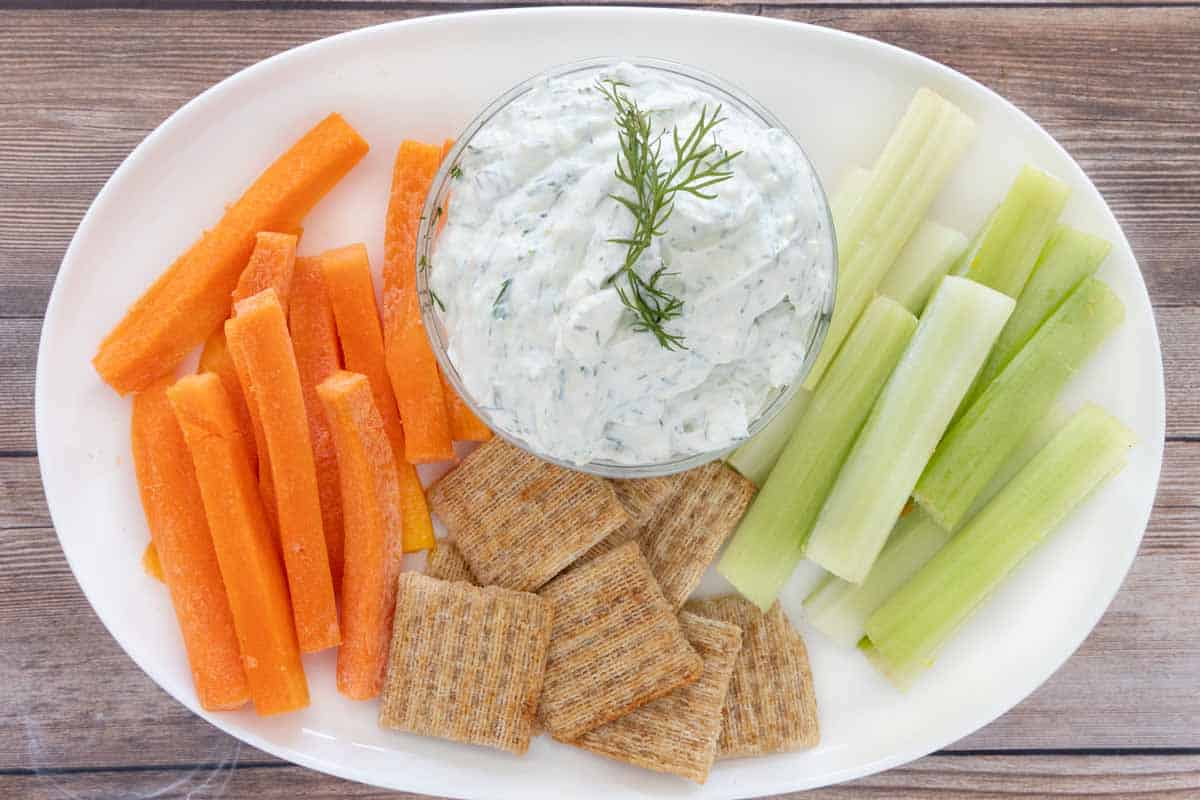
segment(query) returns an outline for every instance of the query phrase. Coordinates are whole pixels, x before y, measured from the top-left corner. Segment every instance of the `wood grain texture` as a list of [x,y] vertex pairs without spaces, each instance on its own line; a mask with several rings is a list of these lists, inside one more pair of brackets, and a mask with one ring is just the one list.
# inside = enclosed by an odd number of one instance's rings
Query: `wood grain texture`
[[[29,736],[0,736],[0,771],[64,764],[79,768],[121,765],[169,765],[205,761],[226,737],[170,699],[126,657],[98,621],[71,576],[51,528],[0,530],[0,687],[0,730],[24,730]],[[1074,656],[1045,685],[998,721],[952,747],[957,750],[1108,748],[1200,748],[1200,694],[1194,690],[1200,670],[1200,620],[1195,613],[1195,586],[1200,567],[1200,508],[1193,506],[1157,507],[1137,561],[1107,614]],[[164,590],[149,600],[168,603]],[[274,760],[256,751],[253,760]]]
[[[996,89],[1033,115],[1079,159],[1114,208],[1141,260],[1156,304],[1187,304],[1200,295],[1200,270],[1193,269],[1193,254],[1200,250],[1200,99],[1195,87],[1200,68],[1200,12],[1193,8],[980,8],[955,6],[921,9],[785,7],[765,9],[770,15],[837,27],[910,48],[948,64]],[[64,14],[33,11],[0,11],[0,242],[0,316],[36,316],[43,310],[53,278],[75,227],[103,182],[144,136],[185,101],[222,78],[283,49],[352,28],[413,16],[420,12],[356,8],[352,10],[228,11],[93,11]]]
[[[829,25],[906,47],[955,67],[1010,98],[1046,127],[1079,160],[1114,209],[1141,262],[1157,313],[1167,379],[1169,442],[1155,511],[1138,559],[1110,609],[1076,654],[1042,688],[997,721],[953,746],[954,755],[935,755],[881,775],[803,796],[807,798],[1199,797],[1200,788],[1200,615],[1196,614],[1200,552],[1200,406],[1200,174],[1200,11],[1194,2],[1074,5],[1072,0],[1018,0],[987,9],[988,0],[917,0],[896,8],[875,0],[746,4],[712,0],[711,7]],[[41,8],[0,10],[0,733],[0,797],[248,797],[401,797],[290,766],[235,741],[186,711],[144,676],[100,624],[75,583],[51,529],[38,474],[32,411],[33,377],[41,319],[56,271],[75,228],[104,181],[144,136],[180,105],[222,78],[281,50],[344,30],[462,7],[454,0],[406,3],[326,0],[311,8],[270,0],[189,0],[189,9],[146,10],[124,0],[86,2],[105,10],[45,10],[82,4],[16,1]]]
[[[1175,439],[1200,439],[1200,306],[1160,306],[1155,309],[1162,346],[1167,397],[1167,436]],[[0,454],[31,453],[35,450],[33,407],[34,369],[41,322],[35,319],[0,319],[0,378]]]
[[[932,756],[876,776],[816,791],[778,796],[775,800],[926,800],[943,797],[964,800],[1013,800],[1017,798],[1109,798],[1157,800],[1195,798],[1200,790],[1200,755],[1165,755],[1115,758],[1099,756],[1034,756],[998,755],[964,757],[950,755]],[[291,766],[245,762],[246,753],[234,747],[223,759],[184,769],[152,769],[132,771],[49,772],[15,775],[4,783],[16,797],[32,800],[58,800],[62,798],[204,797],[239,798],[302,797],[308,800],[417,800],[426,796],[385,791]]]

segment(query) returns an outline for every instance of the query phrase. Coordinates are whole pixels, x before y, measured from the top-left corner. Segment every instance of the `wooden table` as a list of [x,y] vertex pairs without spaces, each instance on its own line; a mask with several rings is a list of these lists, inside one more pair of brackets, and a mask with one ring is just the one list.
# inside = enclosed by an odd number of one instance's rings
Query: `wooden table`
[[[383,797],[386,793],[294,767],[236,742],[175,703],[134,666],[95,618],[68,569],[50,523],[39,480],[33,421],[34,367],[42,315],[63,253],[81,217],[105,180],[140,140],[187,99],[232,73],[276,52],[337,32],[397,19],[461,10],[457,3],[324,0],[311,6],[273,0],[184,0],[157,11],[132,0],[0,0],[0,798],[233,797]],[[1007,96],[1038,120],[1079,160],[1115,210],[1141,262],[1158,316],[1166,366],[1168,405],[1166,463],[1154,513],[1138,559],[1106,616],[1072,659],[1040,690],[995,723],[937,754],[894,771],[809,795],[815,797],[1200,796],[1200,442],[1200,29],[1197,3],[933,2],[840,2],[744,5],[717,2],[727,12],[768,15],[838,27],[906,47],[953,66]]]

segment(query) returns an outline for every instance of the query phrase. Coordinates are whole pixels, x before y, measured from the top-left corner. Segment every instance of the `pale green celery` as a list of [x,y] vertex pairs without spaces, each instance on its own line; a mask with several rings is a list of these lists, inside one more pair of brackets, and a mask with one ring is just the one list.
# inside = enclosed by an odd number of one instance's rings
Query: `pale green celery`
[[838,233],[839,271],[835,310],[822,348],[804,386],[810,390],[816,386],[891,265],[916,228],[974,136],[975,123],[951,103],[925,88],[918,91],[874,166],[869,185]]
[[[801,387],[785,407],[767,425],[752,438],[740,446],[727,458],[727,462],[741,474],[757,486],[763,486],[768,476],[784,449],[792,432],[808,404],[811,394],[807,389]],[[831,197],[830,205],[835,231],[844,228],[848,217],[861,198],[870,180],[871,173],[866,168],[855,166],[848,171]]]
[[862,638],[867,617],[877,608],[943,546],[951,536],[920,510],[915,509],[897,523],[863,583],[853,584],[829,573],[806,598],[803,603],[807,621],[815,628],[838,644],[851,648]]
[[981,492],[1028,431],[1047,412],[1068,381],[1113,329],[1124,320],[1124,306],[1107,285],[1090,277],[1080,284],[946,433],[912,494],[924,510],[947,530],[954,530],[965,518]]
[[919,667],[910,667],[906,670],[885,660],[874,646],[869,638],[863,637],[858,644],[858,648],[868,661],[874,666],[895,686],[902,689],[907,689],[919,676],[923,668]]
[[917,327],[917,319],[892,299],[879,296],[868,307],[818,387],[773,470],[744,517],[716,569],[745,596],[764,610],[768,610],[804,555],[804,543],[843,462],[881,390]]
[[[862,638],[869,615],[907,581],[948,541],[951,535],[918,508],[912,510],[897,523],[862,585],[853,584],[829,574],[804,600],[807,622],[840,645],[852,647]],[[1056,406],[1036,424],[978,499],[973,514],[1000,491],[1003,487],[1064,425],[1068,416],[1060,406]]]
[[914,314],[920,315],[928,299],[951,267],[966,249],[968,240],[961,232],[927,219],[920,226],[905,246],[879,286],[878,293],[898,301]]
[[903,685],[931,663],[947,641],[1027,555],[1107,478],[1122,468],[1135,441],[1132,432],[1099,407],[1089,404],[1075,414],[1062,430],[959,532],[937,554],[868,618],[866,629],[875,660],[892,679]]
[[1042,251],[1033,272],[1018,299],[1017,306],[1001,334],[976,382],[976,391],[983,391],[1034,334],[1037,329],[1081,282],[1094,274],[1111,249],[1109,241],[1060,224],[1056,229]]
[[1015,298],[1020,295],[1041,252],[1052,232],[1069,194],[1068,187],[1053,176],[1027,165],[1020,171],[1004,199],[991,216],[967,264],[965,276]]
[[871,177],[871,171],[864,167],[855,165],[850,168],[839,183],[830,200],[830,210],[835,230],[839,237],[849,221],[850,216],[870,185]]
[[994,208],[971,239],[969,245],[956,261],[950,270],[949,275],[964,276],[973,258],[978,251],[983,239],[999,208]]
[[967,279],[949,276],[943,280],[924,313],[911,343],[886,385],[852,449],[819,516],[807,547],[807,556],[827,570],[853,583],[863,582],[970,383],[979,370],[1012,309],[1013,299]]
[[792,433],[810,403],[812,393],[801,387],[783,409],[758,433],[735,450],[727,459],[727,463],[759,488],[764,485],[786,446]]

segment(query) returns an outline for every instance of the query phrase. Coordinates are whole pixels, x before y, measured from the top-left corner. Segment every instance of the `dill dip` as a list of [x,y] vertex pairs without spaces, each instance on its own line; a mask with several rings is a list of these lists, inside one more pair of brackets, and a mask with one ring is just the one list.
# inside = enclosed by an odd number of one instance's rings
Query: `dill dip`
[[[465,143],[450,172],[450,208],[432,254],[428,282],[442,325],[446,353],[470,395],[495,425],[541,454],[569,463],[659,464],[734,447],[802,368],[815,321],[824,310],[832,280],[832,237],[821,189],[805,155],[791,136],[700,83],[660,69],[622,63],[545,77],[499,110]],[[619,242],[634,232],[634,215],[611,196],[631,193],[615,174],[621,149],[613,103],[601,89],[600,80],[617,81],[623,95],[649,115],[655,136],[665,131],[661,152],[664,169],[674,166],[673,128],[683,136],[720,105],[722,121],[705,138],[719,144],[712,159],[741,151],[729,164],[730,177],[706,190],[711,199],[680,191],[662,228],[631,266],[644,280],[663,270],[656,287],[682,303],[663,327],[679,344],[666,348],[618,293],[629,247]]]

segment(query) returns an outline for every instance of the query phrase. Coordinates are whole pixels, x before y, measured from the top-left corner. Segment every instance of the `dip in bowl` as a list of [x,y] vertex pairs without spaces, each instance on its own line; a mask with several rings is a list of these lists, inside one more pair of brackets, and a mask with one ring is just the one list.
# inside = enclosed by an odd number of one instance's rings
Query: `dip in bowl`
[[[604,59],[559,67],[518,85],[481,112],[447,155],[427,201],[418,239],[417,282],[425,326],[437,357],[452,386],[497,434],[551,462],[611,477],[646,477],[688,469],[720,456],[762,429],[789,401],[816,358],[835,299],[836,249],[828,203],[814,169],[797,142],[774,116],[744,94],[695,69],[661,61]],[[645,164],[629,163],[631,132],[618,124],[622,107],[647,123],[659,174],[670,173],[703,117],[711,127],[692,151],[711,149],[697,171],[728,176],[711,184],[699,178],[661,203],[654,233],[629,261],[637,211],[653,208]],[[684,184],[690,168],[670,186]]]

